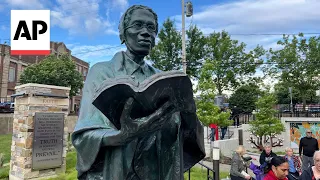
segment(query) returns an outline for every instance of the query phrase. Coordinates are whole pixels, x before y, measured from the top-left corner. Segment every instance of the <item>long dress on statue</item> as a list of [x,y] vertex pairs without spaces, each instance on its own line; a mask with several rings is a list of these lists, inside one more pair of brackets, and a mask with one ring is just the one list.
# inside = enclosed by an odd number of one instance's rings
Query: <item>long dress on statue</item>
[[[100,84],[107,78],[112,78],[122,76],[131,76],[135,81],[141,82],[152,75],[161,71],[154,68],[146,63],[138,64],[133,61],[123,52],[119,52],[109,61],[95,64],[89,71],[83,90],[83,95],[81,103],[79,118],[72,135],[72,142],[77,152],[77,170],[79,179],[128,180],[183,180],[183,173],[205,157],[203,127],[197,118],[196,113],[189,114],[187,119],[178,112],[172,115],[171,119],[160,130],[142,137],[134,139],[124,145],[113,144],[114,137],[119,131],[92,103],[93,97]],[[103,146],[102,141],[105,140],[109,141],[110,146]]]

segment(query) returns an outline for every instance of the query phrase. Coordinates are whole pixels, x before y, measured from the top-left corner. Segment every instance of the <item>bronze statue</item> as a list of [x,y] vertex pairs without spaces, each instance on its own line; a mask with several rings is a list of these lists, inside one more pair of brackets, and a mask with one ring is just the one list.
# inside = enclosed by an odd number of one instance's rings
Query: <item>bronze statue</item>
[[195,113],[191,113],[187,115],[176,111],[172,103],[169,101],[165,103],[153,113],[144,117],[132,118],[130,114],[134,100],[133,98],[129,98],[125,104],[120,118],[121,128],[119,129],[104,116],[92,103],[93,97],[99,87],[105,79],[123,76],[128,76],[138,82],[141,82],[152,75],[161,72],[145,62],[144,59],[155,45],[155,38],[158,32],[158,19],[156,13],[148,7],[140,5],[134,5],[127,10],[122,17],[120,22],[119,29],[121,42],[126,44],[127,48],[127,52],[119,52],[114,56],[112,60],[95,64],[89,71],[84,87],[80,110],[79,118],[72,136],[72,142],[77,151],[77,163],[78,179],[128,180],[183,180],[183,173],[193,166],[205,156],[204,149],[204,143],[203,128],[201,124],[198,120]]

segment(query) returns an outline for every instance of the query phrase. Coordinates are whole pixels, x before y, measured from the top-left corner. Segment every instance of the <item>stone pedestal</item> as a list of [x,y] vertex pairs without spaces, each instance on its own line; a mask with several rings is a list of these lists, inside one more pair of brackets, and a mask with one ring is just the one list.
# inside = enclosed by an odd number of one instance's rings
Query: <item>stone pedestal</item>
[[[68,130],[66,121],[69,110],[69,94],[70,88],[65,87],[37,84],[25,84],[16,87],[14,119],[13,124],[13,133],[11,151],[10,171],[9,178],[11,180],[16,180],[35,179],[55,176],[56,175],[65,172],[66,164],[66,159]],[[54,116],[59,116],[59,118],[54,119]],[[45,164],[47,167],[41,166]],[[59,165],[56,164],[58,160]]]

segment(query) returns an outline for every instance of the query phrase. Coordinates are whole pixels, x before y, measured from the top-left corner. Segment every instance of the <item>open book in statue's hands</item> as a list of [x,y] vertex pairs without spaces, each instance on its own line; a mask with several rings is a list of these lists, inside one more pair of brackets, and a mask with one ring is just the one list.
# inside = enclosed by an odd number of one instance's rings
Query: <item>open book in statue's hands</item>
[[148,78],[140,83],[136,81],[132,78],[127,76],[125,77],[111,78],[104,81],[97,90],[93,100],[93,105],[98,109],[114,124],[117,129],[122,128],[119,120],[122,113],[125,102],[131,97],[135,98],[131,113],[131,118],[138,118],[147,116],[151,114],[161,107],[165,102],[169,101],[174,104],[176,110],[183,114],[195,114],[196,110],[193,94],[192,84],[188,76],[184,73],[180,71],[169,71],[158,73]]

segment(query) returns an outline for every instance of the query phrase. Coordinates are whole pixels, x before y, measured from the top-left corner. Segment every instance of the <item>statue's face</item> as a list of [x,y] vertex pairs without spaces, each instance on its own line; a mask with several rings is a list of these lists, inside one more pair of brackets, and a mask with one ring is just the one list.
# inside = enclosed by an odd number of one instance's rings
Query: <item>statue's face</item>
[[152,47],[152,42],[156,41],[155,40],[156,34],[155,29],[156,31],[156,24],[155,19],[153,14],[147,10],[141,9],[136,9],[138,10],[134,10],[132,14],[126,30],[125,32],[126,40],[126,45],[129,46],[132,51],[136,54],[145,56],[148,55]]

